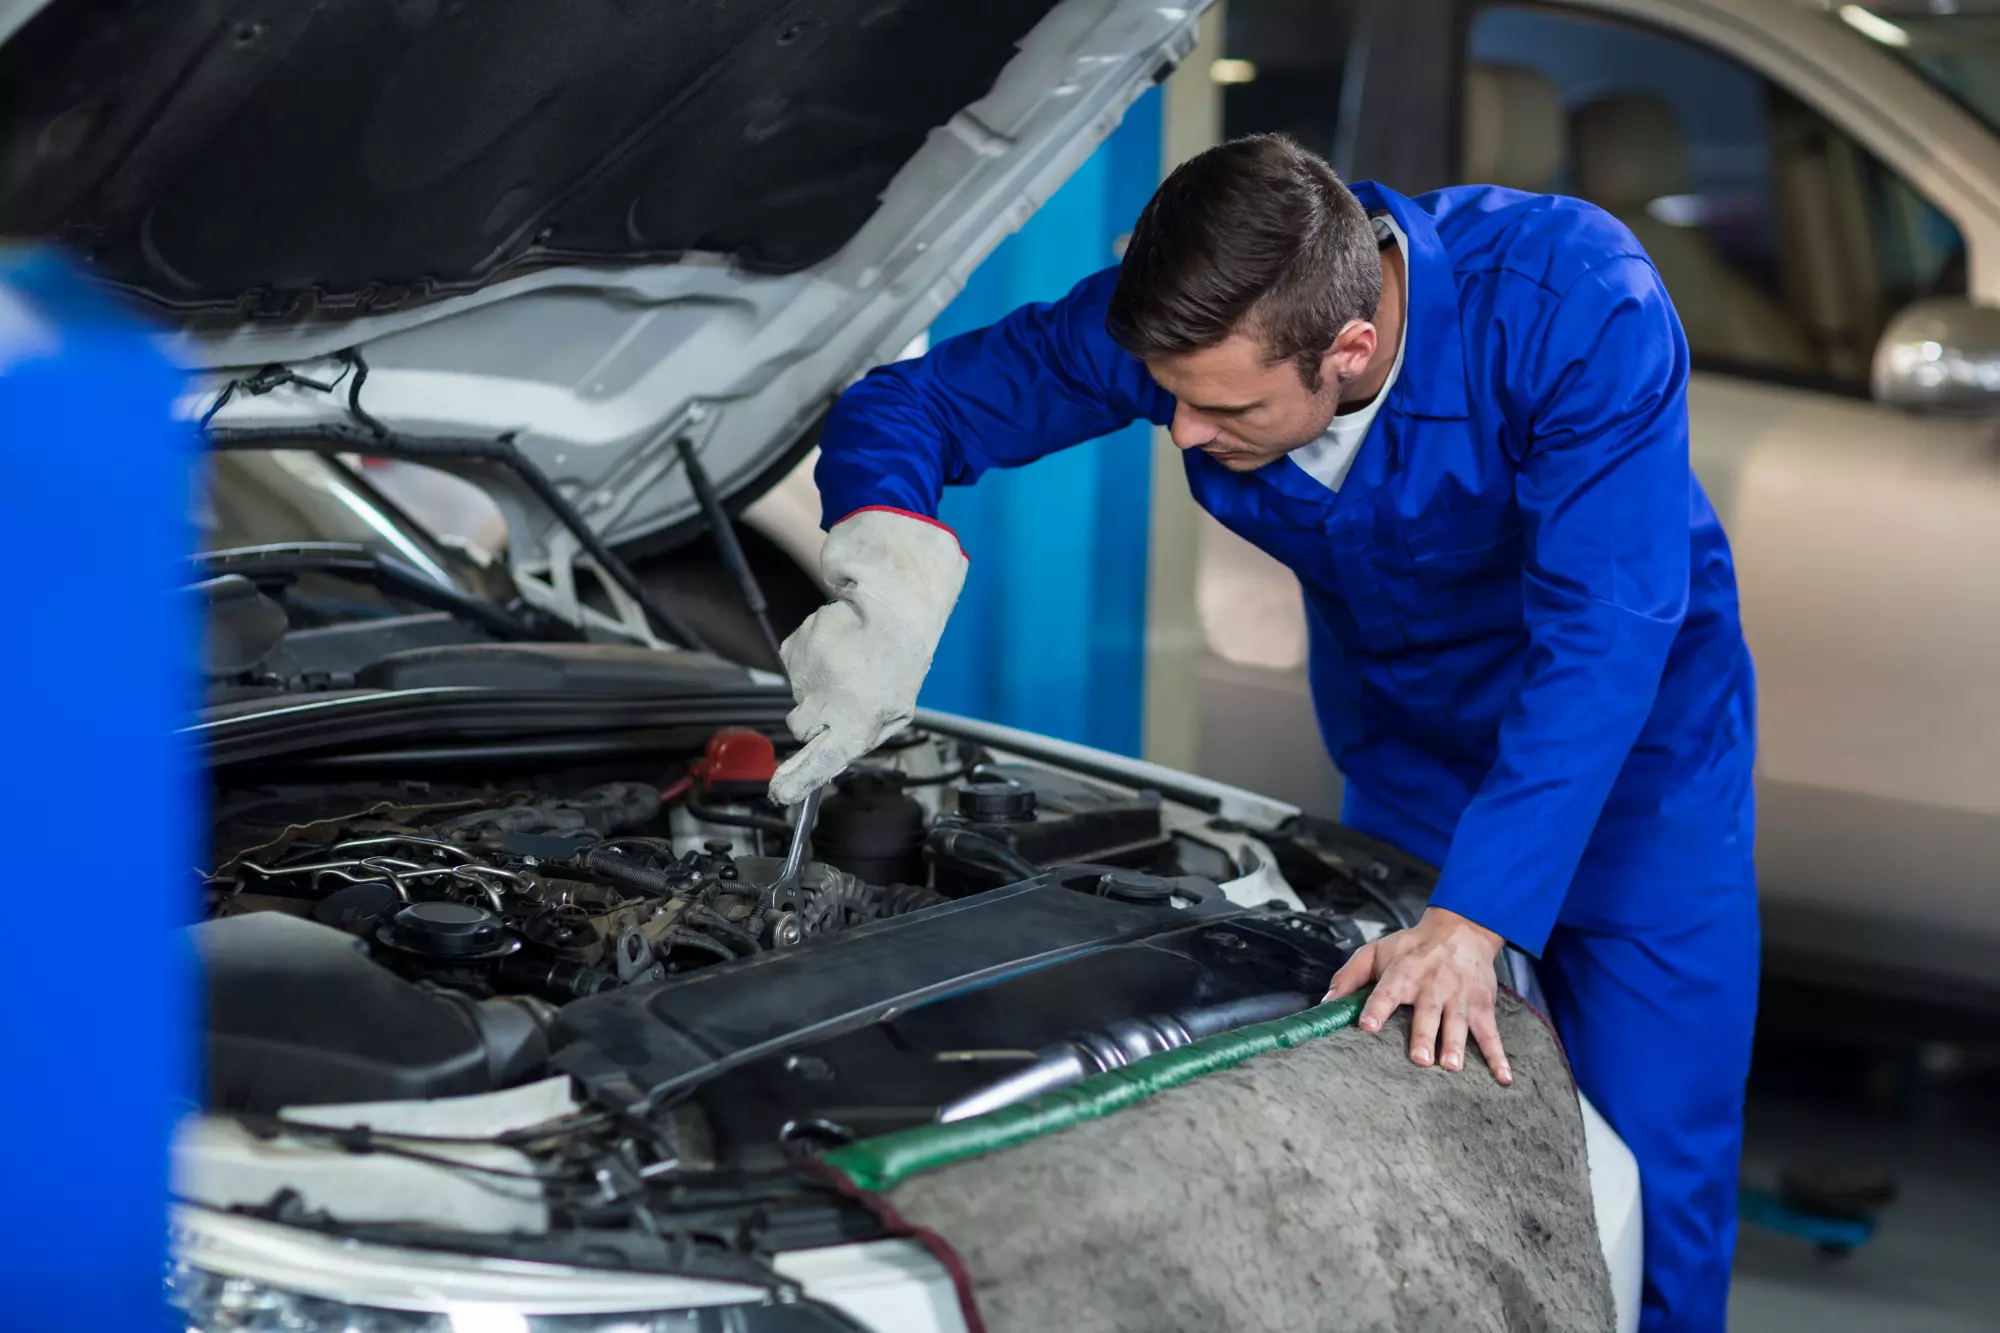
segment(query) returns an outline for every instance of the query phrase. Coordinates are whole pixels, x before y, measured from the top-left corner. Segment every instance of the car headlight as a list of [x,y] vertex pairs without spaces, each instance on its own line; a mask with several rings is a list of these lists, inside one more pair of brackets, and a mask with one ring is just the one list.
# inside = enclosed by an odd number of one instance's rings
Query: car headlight
[[365,1244],[193,1207],[175,1208],[166,1298],[186,1333],[854,1333],[855,1323],[827,1306],[787,1298],[756,1286],[694,1278],[593,1270]]
[[175,1264],[168,1277],[168,1298],[188,1333],[708,1333],[736,1327],[757,1328],[758,1324],[729,1324],[714,1315],[739,1313],[740,1308],[644,1313],[588,1314],[529,1314],[506,1304],[460,1303],[438,1311],[413,1311],[368,1307],[279,1288],[254,1280]]

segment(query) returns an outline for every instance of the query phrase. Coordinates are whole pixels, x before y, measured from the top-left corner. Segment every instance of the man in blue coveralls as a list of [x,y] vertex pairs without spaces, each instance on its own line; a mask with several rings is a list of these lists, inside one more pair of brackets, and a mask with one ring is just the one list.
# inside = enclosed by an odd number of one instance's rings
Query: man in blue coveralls
[[1321,160],[1282,137],[1223,144],[1176,169],[1141,215],[1121,265],[1084,279],[1070,293],[872,373],[844,395],[826,423],[817,475],[829,531],[822,564],[834,597],[783,646],[799,703],[788,724],[804,744],[771,785],[784,804],[828,780],[906,723],[967,568],[956,538],[934,518],[941,490],[1146,419],[1169,428],[1196,498],[1217,519],[1297,572],[1309,617],[1312,689],[1325,742],[1346,779],[1345,822],[1443,866],[1422,920],[1359,951],[1331,982],[1334,996],[1375,984],[1360,1025],[1374,1032],[1401,1006],[1412,1006],[1410,1059],[1459,1070],[1470,1036],[1501,1083],[1511,1080],[1494,1019],[1496,954],[1508,942],[1534,955],[1580,1085],[1638,1156],[1643,1182],[1645,1330],[1722,1329],[1733,1245],[1736,1176],[1759,960],[1751,833],[1755,693],[1726,538],[1689,465],[1686,340],[1659,276],[1629,230],[1577,200],[1469,185],[1411,199],[1367,183],[1350,192]]

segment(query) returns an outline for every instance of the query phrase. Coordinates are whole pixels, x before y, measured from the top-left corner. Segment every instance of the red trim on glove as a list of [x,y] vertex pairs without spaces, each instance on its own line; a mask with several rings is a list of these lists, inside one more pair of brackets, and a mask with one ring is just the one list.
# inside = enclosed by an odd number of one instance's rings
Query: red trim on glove
[[858,509],[845,516],[840,522],[844,522],[860,514],[872,512],[884,512],[898,515],[930,525],[951,535],[958,544],[962,555],[969,559],[969,554],[965,552],[962,541],[955,531],[935,518],[892,506],[874,505]]

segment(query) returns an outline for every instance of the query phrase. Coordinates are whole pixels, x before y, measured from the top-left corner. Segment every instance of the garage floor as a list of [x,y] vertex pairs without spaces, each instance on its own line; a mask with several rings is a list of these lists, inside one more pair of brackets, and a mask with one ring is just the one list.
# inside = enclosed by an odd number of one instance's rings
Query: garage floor
[[1745,1225],[1739,1243],[1730,1315],[1734,1333],[1959,1333],[2000,1329],[2000,1049],[1992,1035],[2000,1026],[1992,1017],[1903,1005],[1859,1006],[1825,993],[1779,982],[1766,985],[1749,1113],[1743,1177],[1747,1184],[1772,1188],[1783,1164],[1828,1163],[1885,1170],[1898,1181],[1899,1199],[1882,1212],[1875,1237],[1846,1258],[1823,1258],[1808,1241]]

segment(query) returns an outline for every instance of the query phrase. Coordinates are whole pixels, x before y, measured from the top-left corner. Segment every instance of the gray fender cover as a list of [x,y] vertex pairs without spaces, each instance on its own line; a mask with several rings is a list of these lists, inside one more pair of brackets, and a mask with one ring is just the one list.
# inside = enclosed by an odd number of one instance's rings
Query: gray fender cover
[[1503,1089],[1475,1056],[1463,1074],[1415,1066],[1407,1059],[1407,1010],[1376,1036],[1351,1029],[1361,996],[1224,1034],[989,1116],[867,1140],[827,1155],[820,1171],[868,1203],[895,1229],[923,1240],[954,1272],[969,1329],[994,1332],[1160,1333],[1169,1330],[1584,1331],[1599,1333],[1616,1325],[1589,1192],[1584,1131],[1573,1080],[1557,1037],[1528,1005],[1503,993],[1499,1021],[1516,1079]]

